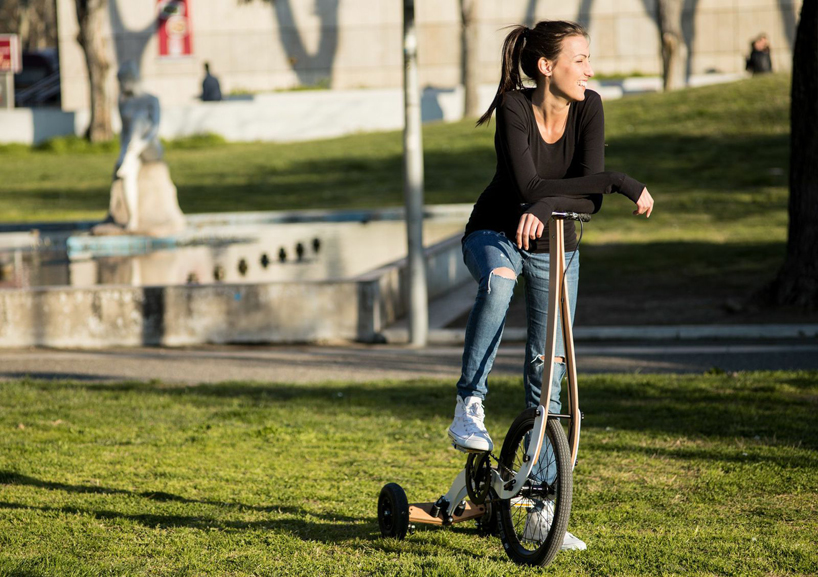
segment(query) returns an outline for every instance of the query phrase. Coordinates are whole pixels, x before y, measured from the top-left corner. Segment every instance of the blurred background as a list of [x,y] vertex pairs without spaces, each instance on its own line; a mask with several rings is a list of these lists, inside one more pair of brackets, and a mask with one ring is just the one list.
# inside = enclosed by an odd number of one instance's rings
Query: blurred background
[[[383,95],[374,95],[336,119],[337,107],[317,119],[288,99],[266,100],[269,92],[303,89],[397,89],[402,83],[402,2],[379,0],[4,0],[0,6],[0,31],[19,34],[24,68],[15,78],[18,106],[46,106],[62,109],[64,115],[34,111],[30,120],[4,118],[0,130],[0,142],[38,143],[50,137],[86,131],[90,118],[89,65],[100,105],[115,109],[117,68],[127,60],[139,63],[145,90],[158,96],[167,113],[161,131],[167,139],[205,131],[219,133],[231,140],[289,140],[332,135],[355,130],[399,128],[402,118],[380,104],[383,119],[371,119]],[[662,49],[673,52],[669,82],[671,89],[745,72],[751,41],[763,32],[768,37],[773,71],[789,71],[800,0],[502,0],[420,0],[416,2],[420,84],[424,89],[424,118],[454,120],[463,116],[463,90],[471,91],[473,103],[465,102],[467,117],[483,112],[480,104],[492,96],[498,77],[498,57],[506,26],[546,19],[570,19],[586,24],[591,34],[594,69],[601,80],[662,76],[666,68]],[[246,101],[244,109],[219,109],[218,117],[199,106],[205,61],[220,82],[222,96],[229,101]],[[614,84],[608,97],[627,91],[655,90],[656,79]],[[94,140],[110,138],[110,132],[119,130],[114,109],[111,129],[100,119],[103,128],[92,130]],[[257,109],[273,106],[289,111],[272,119],[250,105],[255,100]],[[246,121],[247,114],[260,116],[256,123]],[[312,127],[319,122],[332,125],[321,130]]]
[[[400,210],[403,205],[403,2],[392,0],[4,0],[0,5],[0,32],[18,35],[22,67],[14,77],[17,107],[0,111],[0,219],[5,247],[0,253],[0,286],[23,289],[42,286],[176,285],[294,282],[291,302],[270,297],[263,314],[236,297],[223,310],[199,337],[205,342],[230,341],[255,322],[259,330],[241,338],[267,340],[314,339],[326,334],[371,341],[385,338],[406,312],[402,240],[389,249],[383,238],[402,238]],[[809,199],[808,174],[791,187],[791,170],[814,165],[790,154],[810,155],[809,135],[817,130],[812,98],[798,100],[802,145],[790,146],[791,83],[812,79],[808,42],[817,32],[806,25],[801,61],[806,71],[793,77],[800,0],[418,0],[415,5],[427,216],[427,245],[443,243],[429,259],[432,328],[462,331],[475,289],[459,255],[459,237],[472,205],[495,173],[494,127],[473,128],[497,90],[501,44],[509,25],[561,18],[576,20],[589,27],[595,76],[591,86],[606,100],[606,166],[646,182],[658,205],[649,222],[634,219],[629,201],[613,194],[585,232],[578,326],[741,325],[758,337],[772,334],[767,324],[786,325],[780,335],[811,335],[816,321],[811,211],[787,212],[791,198]],[[165,158],[189,227],[183,240],[135,247],[124,241],[90,241],[81,236],[107,215],[120,126],[116,72],[127,61],[139,64],[143,90],[159,98]],[[380,302],[367,312],[350,311],[342,332],[312,328],[302,305],[274,307],[274,303],[299,302],[304,287],[328,278],[356,279],[360,302]],[[94,343],[168,343],[168,322],[147,305],[132,313],[135,320],[127,339],[103,334]],[[354,221],[360,229],[343,241],[327,219]],[[524,302],[518,297],[509,313],[509,327],[525,326]],[[349,296],[316,296],[335,312]],[[3,342],[46,342],[32,332]],[[352,247],[384,249],[377,258]],[[236,333],[219,332],[229,317]],[[78,338],[78,329],[66,332],[66,343]],[[273,333],[286,324],[296,332]]]

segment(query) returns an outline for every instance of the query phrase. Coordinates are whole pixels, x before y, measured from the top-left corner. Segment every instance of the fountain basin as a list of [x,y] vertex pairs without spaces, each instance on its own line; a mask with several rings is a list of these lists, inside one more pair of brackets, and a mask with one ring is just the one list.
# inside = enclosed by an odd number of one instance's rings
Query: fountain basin
[[[92,223],[81,223],[72,227],[44,226],[35,235],[22,230],[0,230],[0,265],[3,271],[0,288],[0,347],[44,346],[66,348],[158,345],[179,346],[213,343],[307,343],[335,341],[380,342],[382,330],[406,314],[407,293],[405,228],[402,209],[363,211],[312,211],[189,216],[187,233],[171,239],[139,239],[128,237],[89,237],[84,232]],[[434,299],[471,279],[462,262],[460,238],[471,205],[428,206],[424,220],[425,255],[429,296]],[[289,258],[279,261],[277,252],[284,246]],[[24,268],[25,260],[46,266]],[[300,242],[303,248],[300,260],[295,249]]]

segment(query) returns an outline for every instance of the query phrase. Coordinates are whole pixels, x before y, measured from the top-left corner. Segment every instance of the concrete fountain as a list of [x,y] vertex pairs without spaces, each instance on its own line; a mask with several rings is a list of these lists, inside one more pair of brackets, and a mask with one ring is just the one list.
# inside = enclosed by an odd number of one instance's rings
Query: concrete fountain
[[[210,343],[285,343],[354,340],[366,342],[382,342],[384,329],[406,314],[406,236],[403,209],[237,213],[182,215],[158,139],[159,101],[139,88],[138,69],[126,63],[120,71],[121,152],[115,166],[108,216],[105,221],[0,225],[0,347],[42,346],[80,348],[153,345],[176,346]],[[470,280],[461,258],[459,237],[471,208],[467,205],[428,206],[423,220],[429,297],[434,299]]]

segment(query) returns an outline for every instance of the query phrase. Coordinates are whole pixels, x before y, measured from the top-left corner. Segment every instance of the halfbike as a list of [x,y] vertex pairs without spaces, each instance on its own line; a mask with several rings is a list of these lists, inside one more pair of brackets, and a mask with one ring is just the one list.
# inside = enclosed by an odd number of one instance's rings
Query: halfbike
[[[568,525],[572,503],[573,469],[576,464],[582,415],[579,409],[574,347],[569,304],[565,288],[564,220],[590,221],[590,215],[554,212],[549,225],[551,274],[549,281],[549,296],[546,346],[543,359],[554,358],[557,337],[558,311],[565,345],[567,382],[567,414],[548,413],[554,367],[552,362],[544,365],[541,404],[535,408],[526,409],[516,417],[506,434],[499,457],[490,452],[470,452],[464,468],[453,481],[448,491],[434,502],[409,503],[405,491],[395,482],[382,487],[378,500],[378,519],[382,536],[403,539],[419,524],[446,526],[475,519],[481,534],[498,534],[509,558],[519,564],[544,566],[551,562],[560,550]],[[567,423],[567,436],[561,420]]]

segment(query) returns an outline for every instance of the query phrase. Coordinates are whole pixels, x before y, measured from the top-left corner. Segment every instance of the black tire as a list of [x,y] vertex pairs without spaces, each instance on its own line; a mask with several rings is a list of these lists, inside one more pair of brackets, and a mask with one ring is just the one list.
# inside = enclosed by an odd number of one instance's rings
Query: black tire
[[[548,419],[540,460],[533,468],[529,480],[515,499],[498,501],[499,531],[504,548],[510,559],[519,564],[541,566],[549,564],[560,550],[569,521],[572,497],[572,470],[570,464],[570,452],[565,432],[557,419]],[[503,479],[510,480],[522,466],[528,440],[536,418],[536,409],[531,408],[520,414],[510,428],[504,441],[498,465],[498,471]],[[534,531],[534,524],[526,536],[526,528],[530,513],[540,510],[546,506],[553,509],[552,521],[545,531]],[[536,480],[545,478],[545,472],[550,466],[555,474],[551,483],[537,483]]]
[[389,483],[383,487],[380,493],[378,501],[378,516],[379,526],[381,533],[384,537],[392,537],[400,540],[404,539],[408,531],[409,525],[409,504],[404,490],[397,483]]

